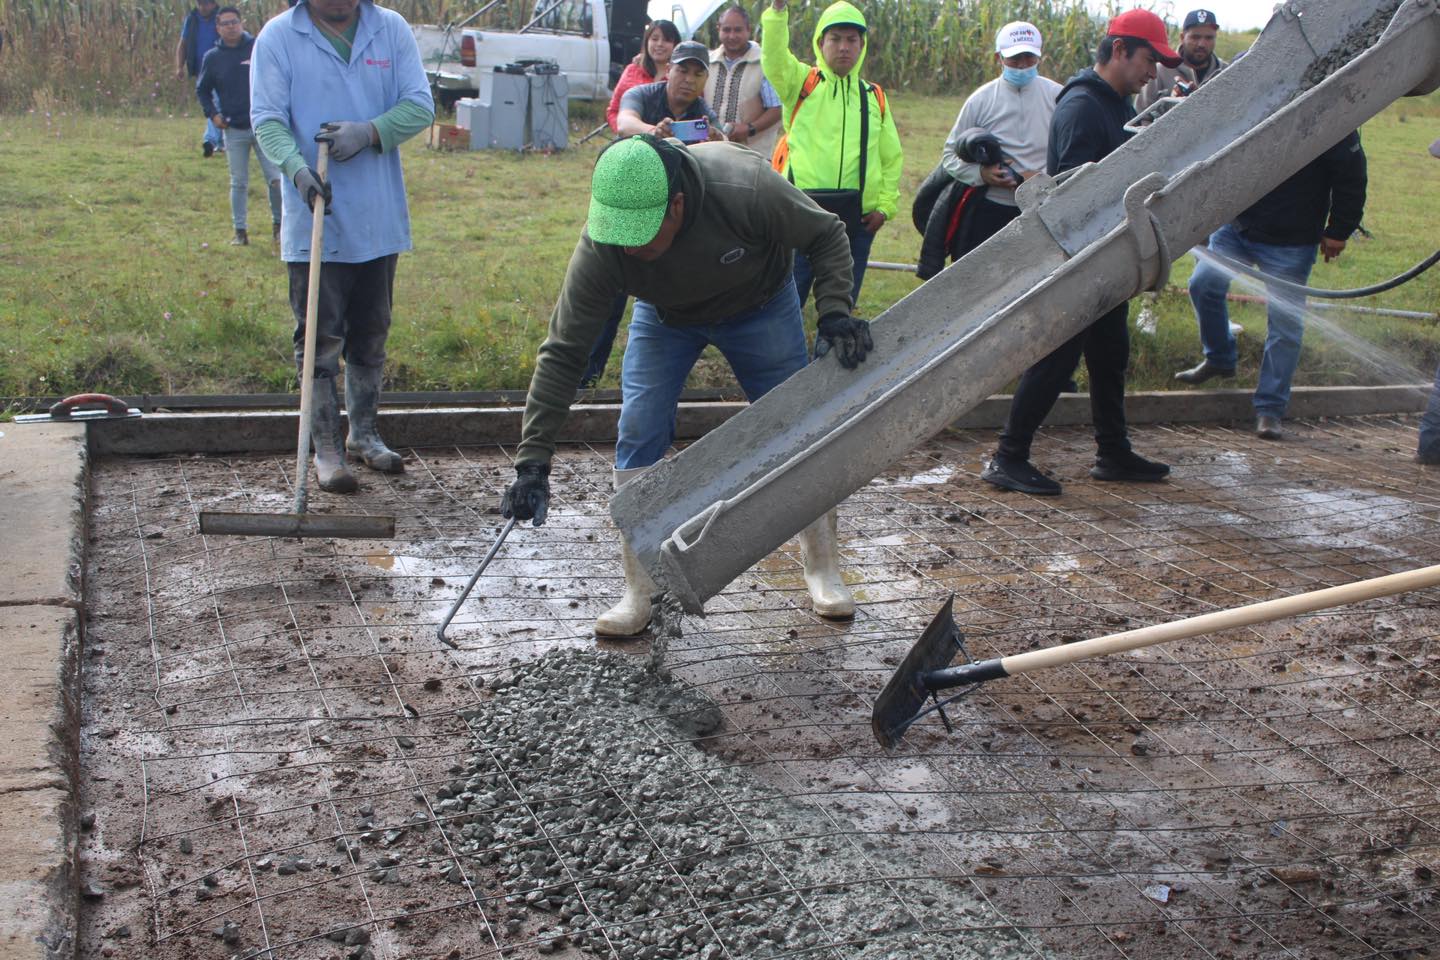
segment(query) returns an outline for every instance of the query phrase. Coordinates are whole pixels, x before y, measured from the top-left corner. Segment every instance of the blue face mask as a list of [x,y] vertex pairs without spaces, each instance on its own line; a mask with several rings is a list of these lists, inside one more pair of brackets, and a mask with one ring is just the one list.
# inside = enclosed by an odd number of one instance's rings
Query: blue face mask
[[1019,88],[1023,88],[1038,76],[1038,65],[1027,69],[1019,69],[1006,66],[1002,67],[1002,76],[1005,81]]

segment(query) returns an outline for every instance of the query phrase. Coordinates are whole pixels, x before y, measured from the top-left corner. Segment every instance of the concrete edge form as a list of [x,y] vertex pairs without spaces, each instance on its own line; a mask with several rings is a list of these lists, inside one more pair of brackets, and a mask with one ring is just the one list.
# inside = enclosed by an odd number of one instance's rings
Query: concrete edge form
[[[90,422],[90,446],[95,455],[158,455],[188,453],[288,453],[295,449],[297,423],[295,411],[247,411],[218,413],[148,414],[138,419]],[[381,412],[380,427],[388,442],[401,448],[519,443],[523,408],[456,407],[418,410],[392,409]],[[1430,384],[1402,386],[1295,387],[1289,417],[1296,418],[1412,413],[1423,411]],[[1253,419],[1250,389],[1137,392],[1127,395],[1127,419],[1134,424],[1169,422],[1210,422]],[[616,404],[587,404],[573,407],[558,442],[614,443],[620,405]],[[695,440],[745,408],[744,402],[694,402],[680,404],[676,425],[676,440]],[[1009,410],[1009,395],[992,396],[952,424],[958,428],[1000,428]],[[1087,394],[1063,395],[1046,421],[1053,426],[1089,423],[1090,406]]]
[[0,682],[8,695],[0,699],[0,821],[5,851],[0,868],[0,957],[53,960],[75,955],[78,903],[76,859],[79,822],[76,797],[79,721],[79,655],[83,631],[83,574],[88,456],[82,424],[5,425],[0,446],[0,529],[5,531],[7,563],[0,571]]

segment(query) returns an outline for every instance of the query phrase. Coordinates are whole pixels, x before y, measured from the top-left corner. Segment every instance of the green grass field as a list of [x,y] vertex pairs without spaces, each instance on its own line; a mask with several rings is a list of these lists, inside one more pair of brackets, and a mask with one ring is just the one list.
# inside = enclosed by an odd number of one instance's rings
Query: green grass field
[[[0,122],[0,263],[0,396],[56,395],[91,387],[117,393],[277,392],[294,387],[284,272],[268,241],[268,212],[257,166],[252,163],[250,217],[255,242],[248,248],[229,247],[228,173],[223,158],[200,159],[200,123],[192,116],[120,116],[54,111],[5,116]],[[415,141],[403,148],[416,250],[401,259],[388,372],[395,387],[407,389],[523,389],[585,211],[589,171],[601,141],[551,156],[434,152]],[[1365,222],[1375,238],[1356,239],[1339,263],[1315,268],[1313,283],[1329,287],[1354,287],[1392,276],[1434,250],[1440,213],[1440,165],[1424,149],[1440,130],[1440,97],[1396,103],[1364,129],[1372,184]],[[1308,335],[1298,383],[1376,384],[1426,375],[1440,357],[1440,337],[1433,323],[1344,315],[1337,321],[1347,335],[1390,356],[1361,360],[1330,336]],[[907,154],[900,216],[881,231],[873,258],[913,263],[919,244],[907,213],[914,190],[932,167],[963,98],[904,96],[892,100]],[[1158,300],[1159,330],[1135,338],[1132,381],[1136,389],[1169,387],[1173,370],[1198,358],[1193,318],[1183,294],[1167,294]],[[871,271],[858,312],[875,317],[919,282],[908,274]],[[1439,270],[1368,303],[1433,312],[1440,308]],[[1255,369],[1265,322],[1261,308],[1242,306],[1242,365]],[[694,386],[717,386],[730,381],[722,361],[708,359],[696,371]],[[1188,256],[1176,264],[1172,282],[1182,287],[1192,264]],[[572,118],[577,131],[594,126],[594,115],[582,110]],[[612,361],[606,385],[614,385],[619,367]]]

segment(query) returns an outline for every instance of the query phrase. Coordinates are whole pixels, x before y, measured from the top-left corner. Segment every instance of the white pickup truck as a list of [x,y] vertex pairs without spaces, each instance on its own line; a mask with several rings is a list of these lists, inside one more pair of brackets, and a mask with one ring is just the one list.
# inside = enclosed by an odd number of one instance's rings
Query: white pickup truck
[[607,0],[536,0],[520,28],[512,30],[467,27],[504,1],[492,0],[465,20],[444,26],[413,25],[423,62],[439,104],[449,108],[461,97],[487,98],[495,68],[513,62],[554,60],[567,79],[571,99],[606,99],[623,68],[638,51],[645,24],[658,17],[672,20],[685,38],[719,8],[725,0],[647,0]]

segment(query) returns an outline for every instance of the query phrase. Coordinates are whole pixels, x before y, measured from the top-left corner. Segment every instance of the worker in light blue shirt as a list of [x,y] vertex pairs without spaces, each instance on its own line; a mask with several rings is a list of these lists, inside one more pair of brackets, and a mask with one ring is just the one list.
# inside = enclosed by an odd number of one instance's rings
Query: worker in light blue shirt
[[[294,186],[283,195],[281,257],[288,265],[290,303],[297,322],[294,338],[297,365],[302,363],[313,203],[320,199],[326,214],[319,298],[312,439],[320,489],[341,493],[352,493],[359,485],[345,465],[346,454],[382,472],[403,472],[404,459],[386,446],[375,428],[398,254],[412,247],[399,145],[433,123],[434,105],[413,33],[403,17],[368,0],[303,0],[267,23],[254,43],[251,78],[251,123],[262,150]],[[336,382],[344,356],[348,435],[341,446]],[[320,140],[329,144],[330,165],[323,183],[315,170]]]

